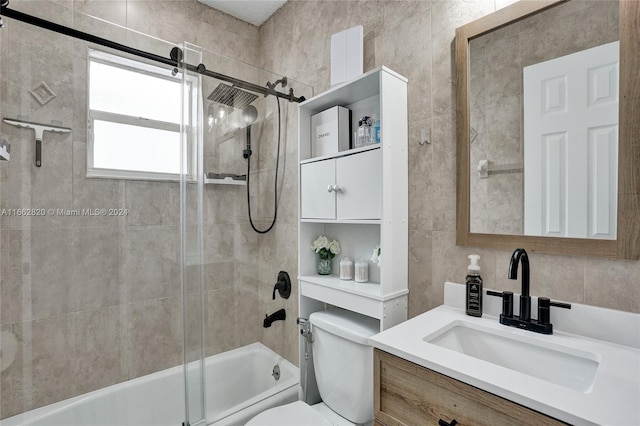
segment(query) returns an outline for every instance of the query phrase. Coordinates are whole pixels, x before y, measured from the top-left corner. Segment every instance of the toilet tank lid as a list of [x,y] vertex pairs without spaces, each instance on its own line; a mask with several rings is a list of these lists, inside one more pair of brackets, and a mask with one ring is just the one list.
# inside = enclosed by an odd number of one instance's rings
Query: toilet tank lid
[[330,311],[321,311],[312,313],[309,318],[312,325],[332,334],[363,345],[369,345],[368,341],[369,337],[379,333],[379,321],[373,318],[348,311],[335,309]]

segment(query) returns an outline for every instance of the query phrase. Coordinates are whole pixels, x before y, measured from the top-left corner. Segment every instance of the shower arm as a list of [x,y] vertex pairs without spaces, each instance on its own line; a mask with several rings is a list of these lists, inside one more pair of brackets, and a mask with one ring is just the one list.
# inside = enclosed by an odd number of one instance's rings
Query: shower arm
[[304,102],[305,96],[298,97],[294,96],[292,88],[288,93],[279,92],[271,88],[264,87],[229,76],[207,70],[204,64],[193,65],[182,62],[182,50],[177,47],[171,49],[170,58],[165,57],[141,50],[71,28],[8,8],[9,0],[0,0],[0,16],[6,17],[58,33],[116,50],[174,67],[176,73],[179,67],[183,67],[187,70],[196,73],[228,82],[238,87],[265,95],[272,95],[293,102]]

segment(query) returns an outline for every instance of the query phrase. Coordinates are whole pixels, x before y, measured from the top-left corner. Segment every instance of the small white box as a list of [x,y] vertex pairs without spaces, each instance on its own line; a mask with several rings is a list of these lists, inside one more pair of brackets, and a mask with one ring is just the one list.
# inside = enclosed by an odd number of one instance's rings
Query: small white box
[[311,149],[312,157],[315,157],[332,154],[350,149],[350,143],[351,111],[347,108],[340,106],[336,106],[311,116]]
[[331,40],[331,85],[332,87],[343,82],[351,80],[363,74],[363,26],[359,25],[354,27],[332,35]]

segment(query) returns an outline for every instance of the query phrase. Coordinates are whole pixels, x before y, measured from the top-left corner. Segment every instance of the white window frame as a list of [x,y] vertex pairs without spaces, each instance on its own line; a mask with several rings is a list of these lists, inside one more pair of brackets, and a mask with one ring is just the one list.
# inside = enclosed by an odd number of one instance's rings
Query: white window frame
[[[94,124],[95,120],[175,132],[180,134],[180,123],[174,123],[95,110],[90,109],[90,69],[91,61],[155,77],[162,78],[182,84],[181,74],[174,76],[170,70],[136,60],[123,57],[97,50],[88,49],[87,72],[87,169],[86,178],[98,178],[142,180],[180,181],[180,173],[167,173],[133,170],[98,168],[94,167]],[[190,108],[189,116],[194,117],[194,100],[197,96],[198,84],[197,77],[187,76],[188,92],[188,102],[183,103]],[[197,161],[197,151],[194,146],[188,150],[193,154],[186,158],[187,180],[194,180]],[[188,144],[194,145],[197,141],[189,139]],[[185,132],[184,136],[190,139],[189,132]],[[181,98],[178,102],[182,102]]]

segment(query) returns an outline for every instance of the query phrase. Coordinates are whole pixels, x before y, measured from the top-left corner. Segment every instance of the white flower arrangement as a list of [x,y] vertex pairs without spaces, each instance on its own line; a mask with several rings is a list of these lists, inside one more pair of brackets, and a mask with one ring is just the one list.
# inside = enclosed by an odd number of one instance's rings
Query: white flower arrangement
[[312,243],[311,247],[320,257],[325,258],[334,259],[335,255],[341,252],[340,245],[338,241],[334,240],[329,241],[326,236],[320,236]]
[[380,245],[377,245],[375,249],[373,251],[370,261],[380,267],[382,262]]

